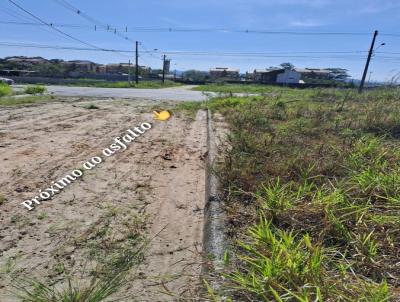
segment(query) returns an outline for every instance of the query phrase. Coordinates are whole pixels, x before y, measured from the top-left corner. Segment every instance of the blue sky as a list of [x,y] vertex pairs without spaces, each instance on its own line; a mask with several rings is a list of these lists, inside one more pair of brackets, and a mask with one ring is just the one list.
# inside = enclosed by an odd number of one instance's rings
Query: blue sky
[[[379,49],[371,64],[372,80],[387,80],[400,71],[400,0],[280,0],[276,1],[260,0],[211,0],[192,1],[184,0],[119,0],[111,1],[87,0],[83,1],[67,0],[82,11],[106,24],[119,27],[144,27],[201,28],[212,29],[219,28],[306,32],[358,32],[371,34],[350,36],[334,35],[305,36],[301,35],[279,35],[223,32],[131,32],[127,34],[131,39],[141,41],[146,49],[160,49],[158,54],[141,53],[140,64],[157,68],[161,67],[161,51],[240,52],[261,52],[288,57],[233,57],[170,55],[172,69],[196,69],[207,70],[213,66],[239,68],[242,72],[251,71],[255,68],[265,68],[289,61],[299,67],[340,67],[349,69],[351,75],[355,78],[360,78],[365,61],[365,53],[349,55],[335,54],[299,54],[303,52],[332,52],[367,51],[370,45],[373,31],[377,29],[383,34],[399,34],[399,36],[378,36],[377,45],[386,42],[385,46]],[[0,24],[1,31],[0,42],[32,43],[61,46],[86,47],[40,26],[31,26]],[[114,53],[83,51],[6,47],[0,45],[0,56],[21,55],[68,59],[87,59],[101,63],[125,62],[130,58]],[[59,23],[88,25],[92,24],[53,0],[13,0],[17,3],[48,22]],[[133,49],[134,45],[109,32],[89,30],[78,28],[61,28],[66,32],[80,39],[103,48],[124,49]],[[31,22],[29,17],[6,0],[0,0],[0,20]]]

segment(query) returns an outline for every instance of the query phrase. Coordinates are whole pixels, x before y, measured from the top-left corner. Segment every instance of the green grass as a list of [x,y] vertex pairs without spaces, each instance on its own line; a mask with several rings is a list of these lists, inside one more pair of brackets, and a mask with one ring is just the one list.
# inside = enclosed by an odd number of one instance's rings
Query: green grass
[[11,87],[8,85],[1,83],[0,84],[0,97],[2,97],[6,96],[11,95],[12,91]]
[[231,84],[219,83],[221,84],[215,83],[217,84],[211,84],[201,85],[193,88],[193,90],[200,91],[218,92],[223,93],[273,93],[281,91],[288,89],[264,84]]
[[164,88],[170,87],[181,86],[182,84],[167,80],[162,85],[161,81],[141,81],[137,84],[133,83],[135,82],[130,83],[126,81],[115,82],[109,81],[100,80],[84,79],[80,79],[66,85],[73,86],[88,87],[111,88],[130,88],[145,89],[151,88],[155,89]]
[[210,108],[223,114],[230,129],[227,143],[231,147],[224,153],[224,161],[216,169],[224,190],[226,211],[229,218],[228,233],[232,240],[232,261],[226,268],[224,285],[232,301],[390,301],[400,278],[400,271],[396,265],[400,248],[397,239],[400,235],[400,116],[400,89],[387,88],[368,92],[360,95],[353,90],[317,89],[296,90],[282,89],[278,92],[260,97],[238,97],[218,98],[202,103],[187,103],[179,108],[192,111],[202,108]]
[[31,279],[20,279],[15,287],[19,292],[16,297],[24,302],[98,302],[103,301],[118,291],[121,287],[127,283],[126,278],[126,272],[122,272],[108,279],[100,279],[93,277],[91,281],[87,283],[81,283],[75,282],[68,278],[67,285],[64,289],[58,289],[54,286],[50,286],[42,282]]
[[41,94],[45,93],[47,91],[45,87],[44,86],[36,85],[31,85],[33,86],[29,86],[24,89],[24,93],[26,94],[30,94],[34,95]]
[[13,97],[6,97],[0,98],[0,106],[7,106],[20,105],[36,103],[45,102],[56,99],[54,98],[56,97],[47,95],[41,96],[34,95],[34,96]]

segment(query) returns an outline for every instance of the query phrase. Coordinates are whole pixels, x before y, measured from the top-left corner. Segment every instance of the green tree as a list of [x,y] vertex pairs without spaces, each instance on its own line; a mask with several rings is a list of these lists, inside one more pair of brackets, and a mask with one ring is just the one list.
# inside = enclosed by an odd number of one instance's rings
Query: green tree
[[328,69],[331,73],[331,77],[333,80],[340,81],[344,81],[350,77],[347,69],[339,68],[326,68],[327,71]]
[[188,70],[183,73],[183,78],[188,80],[195,81],[204,81],[208,79],[208,75],[207,72],[196,70]]
[[291,63],[289,62],[284,62],[286,63],[282,63],[281,62],[280,67],[286,70],[292,70],[296,67]]

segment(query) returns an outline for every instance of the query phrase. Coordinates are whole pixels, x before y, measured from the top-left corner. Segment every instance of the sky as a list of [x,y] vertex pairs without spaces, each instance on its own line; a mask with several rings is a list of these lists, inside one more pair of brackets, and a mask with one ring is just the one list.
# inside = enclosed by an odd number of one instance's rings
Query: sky
[[[167,54],[171,61],[171,69],[184,70],[191,69],[208,70],[214,67],[227,67],[240,69],[241,73],[278,65],[283,62],[290,62],[297,67],[322,68],[336,67],[348,69],[351,76],[358,80],[361,76],[374,30],[379,30],[376,45],[376,51],[372,60],[368,77],[373,81],[388,81],[400,72],[400,0],[394,0],[206,0],[111,0],[44,0],[12,0],[47,23],[85,25],[77,27],[57,27],[62,31],[79,40],[94,46],[107,49],[134,50],[134,43],[126,40],[110,31],[94,29],[94,24],[66,7],[70,4],[95,20],[121,29],[120,35],[126,35],[133,41],[140,41],[140,51],[139,64],[157,68],[162,66],[161,56],[165,52],[191,52],[191,54]],[[3,24],[9,22],[39,23],[8,0],[0,0],[0,57],[19,55],[66,59],[86,59],[100,63],[127,62],[134,59],[133,53],[32,48],[17,46],[4,46],[3,42],[89,48],[88,46],[65,36],[46,26],[13,24]],[[358,35],[325,35],[276,34],[236,32],[246,30],[305,33],[363,33]],[[159,31],[137,31],[139,27],[150,28],[178,28],[204,29],[208,31],[171,32]],[[263,53],[263,57],[246,55],[222,56],[215,53]],[[206,52],[206,55],[193,55],[193,52]],[[128,26],[129,32],[122,32]]]

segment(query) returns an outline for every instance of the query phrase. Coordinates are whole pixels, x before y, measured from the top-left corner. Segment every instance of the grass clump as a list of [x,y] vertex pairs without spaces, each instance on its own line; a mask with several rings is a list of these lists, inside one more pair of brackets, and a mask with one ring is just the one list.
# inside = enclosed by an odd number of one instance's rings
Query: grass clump
[[103,301],[115,293],[125,284],[126,284],[125,273],[120,273],[108,279],[102,279],[92,278],[91,282],[85,284],[74,282],[70,279],[67,280],[67,286],[63,289],[58,289],[53,286],[49,286],[33,279],[27,279],[19,280],[17,285],[15,286],[20,292],[17,296],[22,302],[98,302]]
[[[144,219],[125,209],[113,207],[106,207],[101,217],[82,233],[71,237],[58,246],[52,255],[54,259],[52,268],[46,273],[47,277],[42,279],[23,276],[16,273],[12,275],[12,285],[15,297],[24,302],[89,302],[112,301],[132,301],[136,299],[135,293],[127,295],[122,293],[133,279],[137,277],[133,269],[143,261],[143,254],[148,242],[142,234],[144,229]],[[76,253],[81,257],[71,257],[71,253]],[[58,282],[53,282],[56,275]]]
[[4,204],[7,200],[7,199],[4,195],[0,193],[0,205]]
[[271,222],[262,217],[257,224],[250,228],[248,242],[240,242],[239,245],[242,251],[238,256],[242,267],[226,276],[239,290],[243,290],[256,300],[251,301],[363,301],[388,301],[390,294],[386,282],[375,284],[366,282],[361,279],[354,281],[353,277],[341,260],[340,253],[332,249],[328,249],[317,243],[313,243],[308,233],[302,235],[287,231],[272,226]]
[[12,97],[8,97],[0,98],[0,106],[7,106],[20,105],[36,103],[50,101],[50,100],[54,100],[54,96],[45,95],[43,96],[34,95],[30,96]]
[[227,138],[230,148],[226,150],[223,163],[217,169],[225,193],[226,209],[229,220],[228,233],[234,243],[236,239],[241,243],[233,245],[233,261],[227,268],[227,285],[233,301],[389,301],[399,298],[396,293],[400,278],[400,271],[397,266],[400,246],[396,238],[400,237],[400,190],[400,142],[397,130],[400,126],[399,89],[386,88],[367,92],[361,95],[352,90],[319,89],[291,90],[282,90],[278,93],[259,97],[219,98],[197,105],[203,108],[210,108],[223,114],[231,132]]
[[0,97],[2,97],[6,96],[11,95],[12,91],[11,87],[10,86],[3,83],[0,83]]
[[33,86],[29,86],[24,89],[24,93],[27,94],[35,95],[40,94],[44,94],[47,90],[44,86],[36,85],[31,85]]
[[99,107],[97,105],[93,104],[90,104],[83,106],[85,109],[90,109],[88,110],[95,109],[99,109]]

